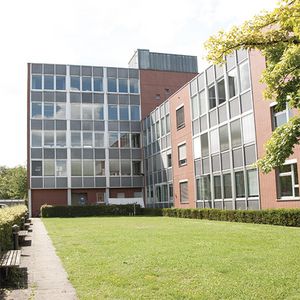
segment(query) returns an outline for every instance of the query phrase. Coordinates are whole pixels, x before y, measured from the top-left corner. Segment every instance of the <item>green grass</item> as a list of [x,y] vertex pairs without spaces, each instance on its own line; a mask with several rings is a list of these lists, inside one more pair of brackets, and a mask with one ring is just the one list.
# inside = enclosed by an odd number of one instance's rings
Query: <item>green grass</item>
[[105,217],[101,218],[56,218],[43,220],[72,283],[76,289],[80,299],[272,299],[300,299],[300,228],[293,228],[264,225],[219,222],[200,220],[153,217]]

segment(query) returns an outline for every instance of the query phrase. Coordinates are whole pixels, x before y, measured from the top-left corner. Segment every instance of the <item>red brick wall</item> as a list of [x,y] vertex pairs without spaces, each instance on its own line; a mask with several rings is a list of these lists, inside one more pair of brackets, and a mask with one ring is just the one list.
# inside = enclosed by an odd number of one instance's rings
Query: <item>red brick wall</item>
[[105,191],[105,189],[73,189],[72,188],[71,193],[86,193],[87,195],[87,204],[95,204],[97,202],[97,198],[96,194],[99,193],[104,193]]
[[[191,112],[189,96],[189,86],[187,85],[184,87],[171,97],[169,103],[170,103],[171,129],[172,158],[173,179],[174,199],[174,206],[180,208],[178,207],[187,208],[192,208],[196,207],[195,185],[194,164],[192,145],[192,131]],[[178,144],[183,143],[181,142],[186,142],[187,165],[179,167],[178,160]],[[189,203],[180,203],[180,191],[179,184],[181,180],[188,180],[188,191]],[[177,130],[176,119],[176,107],[177,109],[180,105],[184,104],[185,127]]]
[[[141,106],[142,119],[146,117],[151,111],[163,102],[179,89],[185,84],[197,75],[197,73],[171,72],[166,71],[148,70],[140,70],[141,101],[142,105]],[[156,94],[160,94],[160,100],[156,99]],[[165,89],[169,89],[169,93],[167,95]]]
[[[264,145],[270,137],[272,133],[272,126],[270,104],[271,102],[263,99],[263,91],[265,86],[259,82],[262,72],[265,68],[265,59],[258,51],[251,51],[250,54],[251,78],[252,82],[255,118],[255,122],[257,141],[258,157],[262,158],[265,152]],[[262,209],[271,208],[285,208],[300,207],[300,201],[290,200],[285,201],[277,199],[276,182],[276,175],[274,170],[268,174],[259,173],[261,207]],[[294,154],[288,159],[297,158],[298,174],[300,174],[300,148],[298,145],[295,149]]]

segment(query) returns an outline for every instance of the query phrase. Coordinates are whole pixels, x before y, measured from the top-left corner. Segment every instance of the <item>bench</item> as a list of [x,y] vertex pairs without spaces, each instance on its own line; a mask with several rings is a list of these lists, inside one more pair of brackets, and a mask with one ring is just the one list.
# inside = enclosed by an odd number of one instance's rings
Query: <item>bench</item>
[[26,230],[21,230],[17,232],[20,245],[24,240],[27,235],[28,235],[28,231]]
[[0,268],[4,268],[6,271],[6,277],[8,273],[8,269],[15,267],[19,267],[20,266],[21,256],[21,250],[10,250],[8,251],[2,252],[0,256]]

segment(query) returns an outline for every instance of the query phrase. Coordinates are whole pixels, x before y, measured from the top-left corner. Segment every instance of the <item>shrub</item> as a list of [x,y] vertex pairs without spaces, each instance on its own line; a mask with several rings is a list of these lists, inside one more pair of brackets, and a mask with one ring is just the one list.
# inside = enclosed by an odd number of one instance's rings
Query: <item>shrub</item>
[[151,216],[162,216],[162,209],[160,208],[141,208],[140,211],[140,215]]
[[255,210],[231,210],[209,209],[190,209],[170,208],[161,209],[163,216],[184,218],[203,219],[234,222],[255,223],[276,225],[287,226],[300,227],[300,209],[277,209]]
[[18,205],[16,206],[8,207],[0,209],[0,251],[2,250],[6,250],[11,249],[13,244],[12,233],[12,226],[15,224],[21,226],[21,219],[26,216],[27,211],[27,207],[24,205]]

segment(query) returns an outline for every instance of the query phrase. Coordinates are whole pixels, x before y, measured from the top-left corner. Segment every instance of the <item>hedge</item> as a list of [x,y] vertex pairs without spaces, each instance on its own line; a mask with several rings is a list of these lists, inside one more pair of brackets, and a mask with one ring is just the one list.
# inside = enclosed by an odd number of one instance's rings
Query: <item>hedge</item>
[[[43,205],[41,208],[41,216],[45,218],[56,217],[77,217],[100,216],[126,216],[134,214],[134,205],[130,204],[131,205],[97,205],[75,206],[59,206]],[[140,205],[135,205],[135,215],[141,215],[162,216],[162,209],[141,208]]]
[[162,208],[163,216],[185,218],[200,219],[204,219],[222,221],[238,222],[251,223],[266,224],[286,226],[300,227],[300,209],[277,209],[255,210],[231,210],[209,209],[192,209],[170,208]]
[[15,206],[2,208],[0,210],[0,251],[5,250],[12,249],[13,245],[12,232],[12,226],[15,224],[21,226],[21,219],[25,216],[28,211],[26,206],[24,205],[19,205]]

